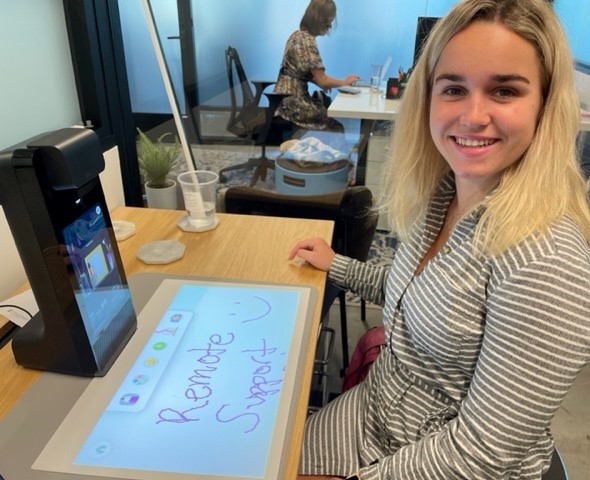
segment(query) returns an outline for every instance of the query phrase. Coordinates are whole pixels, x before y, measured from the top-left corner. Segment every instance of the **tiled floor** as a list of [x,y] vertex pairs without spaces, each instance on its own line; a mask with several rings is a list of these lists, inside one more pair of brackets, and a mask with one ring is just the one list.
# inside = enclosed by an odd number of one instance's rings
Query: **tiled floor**
[[[578,376],[555,418],[552,428],[556,443],[565,463],[570,480],[590,480],[590,366],[587,366]],[[340,322],[339,307],[337,303],[331,308],[328,326],[334,329],[336,333],[332,357],[328,367],[330,392],[339,392],[341,387],[341,380],[339,371],[342,366],[342,354],[340,336]],[[368,327],[381,324],[381,308],[371,305],[367,306],[367,323],[363,324],[360,319],[359,307],[355,305],[347,305],[349,348],[350,355],[357,340]]]

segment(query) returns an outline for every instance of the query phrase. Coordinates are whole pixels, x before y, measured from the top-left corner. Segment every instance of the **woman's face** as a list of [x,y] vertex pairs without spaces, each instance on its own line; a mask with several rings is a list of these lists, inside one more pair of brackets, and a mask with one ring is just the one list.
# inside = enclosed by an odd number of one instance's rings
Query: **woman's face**
[[533,45],[501,24],[485,22],[475,22],[454,36],[444,48],[435,68],[430,108],[430,130],[434,142],[454,173],[458,192],[463,188],[471,191],[488,192],[498,183],[504,170],[519,160],[530,144],[534,135],[539,114],[542,107],[541,78],[539,61]]
[[320,35],[325,35],[329,32],[332,27],[334,21],[334,17],[332,17],[327,19],[321,31]]

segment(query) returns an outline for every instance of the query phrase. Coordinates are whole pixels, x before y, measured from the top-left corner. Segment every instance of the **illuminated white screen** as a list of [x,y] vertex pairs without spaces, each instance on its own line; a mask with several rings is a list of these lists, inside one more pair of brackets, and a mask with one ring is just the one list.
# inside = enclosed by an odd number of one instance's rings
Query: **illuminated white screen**
[[[154,296],[148,305],[164,300],[156,319],[146,322],[142,310],[138,332],[120,358],[104,379],[94,379],[36,462],[33,468],[116,477],[125,468],[125,478],[176,478],[172,475],[194,474],[198,478],[275,478],[281,467],[281,448],[287,438],[289,410],[295,387],[309,299],[309,289],[237,284],[184,284],[165,281],[167,294]],[[69,450],[63,465],[56,465],[51,452],[53,448]],[[82,421],[81,416],[93,418]]]

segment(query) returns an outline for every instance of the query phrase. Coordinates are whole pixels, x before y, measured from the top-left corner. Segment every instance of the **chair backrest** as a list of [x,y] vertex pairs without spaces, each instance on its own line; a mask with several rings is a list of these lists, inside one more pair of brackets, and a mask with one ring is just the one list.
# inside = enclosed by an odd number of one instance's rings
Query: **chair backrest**
[[[249,82],[237,51],[234,47],[228,46],[225,52],[226,68],[230,94],[230,115],[227,126],[227,130],[242,138],[251,136],[255,129],[265,122],[265,112],[259,106]],[[241,94],[241,102],[239,102],[236,91],[239,87]]]
[[236,96],[234,75],[236,76],[242,93],[242,104],[255,104],[255,97],[249,82],[237,51],[234,47],[228,46],[225,53],[226,61],[226,67],[232,104],[237,106],[237,100]]
[[335,224],[332,246],[336,252],[363,261],[367,259],[377,224],[378,217],[372,209],[373,198],[370,190],[364,186],[347,187],[344,192],[310,196],[300,195],[284,195],[273,192],[246,187],[230,187],[225,194],[225,211],[229,213],[252,214],[271,216],[333,220]]
[[377,226],[378,220],[378,214],[372,209],[373,205],[373,195],[369,188],[362,186],[356,186],[347,188],[342,204],[341,209],[342,222],[336,222],[336,233],[338,234],[338,228],[342,228],[340,235],[343,240],[342,245],[336,245],[336,251],[352,258],[362,261],[366,261],[368,257],[370,249]]

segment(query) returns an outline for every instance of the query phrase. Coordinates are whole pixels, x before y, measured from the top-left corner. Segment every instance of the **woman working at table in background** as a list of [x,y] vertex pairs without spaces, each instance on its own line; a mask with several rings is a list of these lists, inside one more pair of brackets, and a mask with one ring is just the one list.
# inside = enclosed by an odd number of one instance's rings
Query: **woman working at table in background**
[[549,425],[579,371],[590,359],[590,217],[583,180],[577,164],[575,142],[580,112],[573,84],[572,61],[563,32],[549,4],[543,0],[468,0],[459,3],[434,28],[406,89],[391,148],[386,203],[390,221],[401,242],[389,271],[335,254],[325,242],[313,238],[298,242],[290,253],[325,271],[340,285],[384,305],[383,314],[387,343],[365,380],[310,417],[306,425],[300,470],[300,479],[350,477],[365,480],[540,479],[549,466],[554,446]]
[[317,46],[316,37],[328,33],[336,19],[336,6],[333,0],[311,0],[301,20],[299,30],[292,33],[287,42],[277,82],[273,91],[280,93],[287,93],[292,95],[283,100],[277,111],[276,115],[303,128],[308,129],[343,131],[343,126],[335,119],[328,117],[326,108],[321,101],[316,101],[308,92],[308,82],[312,82],[324,90],[349,85],[359,80],[358,75],[348,75],[343,79],[338,79],[327,75]]

